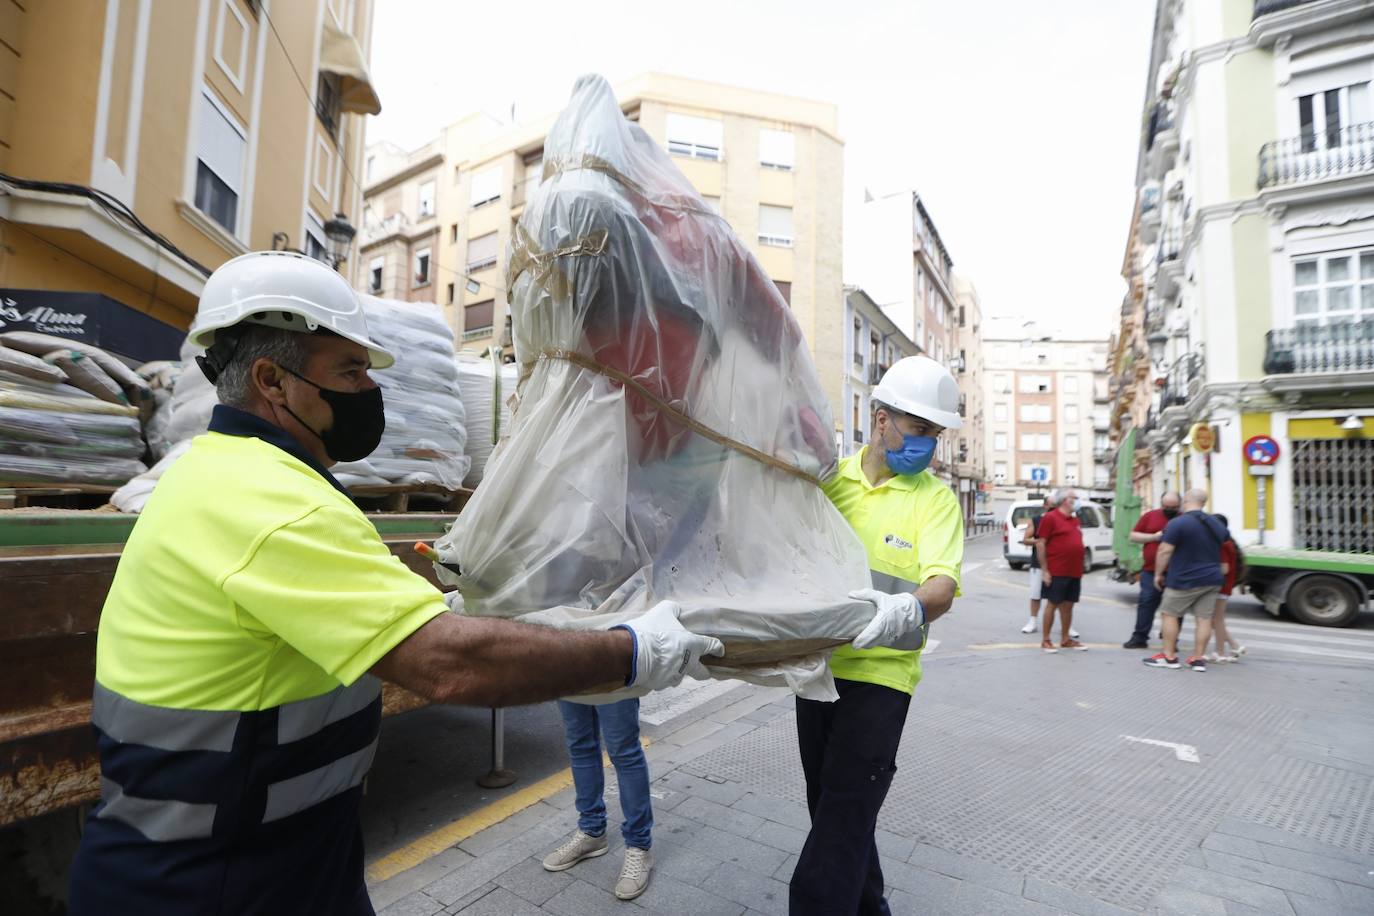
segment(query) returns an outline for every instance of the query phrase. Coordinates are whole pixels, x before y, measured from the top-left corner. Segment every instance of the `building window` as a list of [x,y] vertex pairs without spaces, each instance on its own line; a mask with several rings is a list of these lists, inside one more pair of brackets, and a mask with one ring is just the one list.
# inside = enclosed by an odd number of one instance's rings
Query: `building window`
[[1065,450],[1068,452],[1077,452],[1080,448],[1080,437],[1076,434],[1067,434],[1065,437]]
[[759,207],[759,230],[758,239],[761,244],[791,248],[793,243],[793,208],[764,204]]
[[378,257],[371,260],[369,267],[369,291],[374,294],[379,294],[382,290],[383,278],[384,258]]
[[418,287],[426,285],[430,282],[430,249],[426,248],[416,253],[415,258],[414,286]]
[[469,339],[473,337],[489,335],[492,331],[494,311],[494,300],[489,299],[465,306],[464,313],[464,339]]
[[470,196],[470,204],[474,209],[498,199],[501,195],[502,171],[499,166],[486,169],[473,174],[471,179]]
[[774,284],[784,301],[790,308],[791,302],[791,291],[792,285],[790,281],[774,281]]
[[455,283],[448,283],[446,286],[446,304],[452,305],[455,300]]
[[468,272],[473,272],[493,266],[497,263],[498,233],[494,231],[468,241],[466,268]]
[[722,142],[724,125],[718,120],[671,113],[666,118],[667,149],[671,154],[716,161],[723,158]]
[[759,134],[760,165],[769,168],[790,171],[795,167],[795,149],[794,136],[792,132],[768,129],[762,129]]
[[527,203],[542,181],[544,163],[542,151],[533,158],[524,162],[522,198]]
[[1368,81],[1302,96],[1298,100],[1301,147],[1305,153],[1321,149],[1333,149],[1355,144],[1356,136],[1343,137],[1343,130],[1349,135],[1351,126],[1374,119],[1370,109],[1370,85]]
[[1374,248],[1358,252],[1348,251],[1294,261],[1294,311],[1296,320],[1301,322],[1336,323],[1374,318]]
[[962,328],[966,327],[965,310],[965,306],[961,305],[958,308],[958,326]]
[[322,71],[318,74],[315,106],[316,114],[330,136],[336,138],[341,114],[341,101],[339,76],[334,73]]
[[876,331],[870,333],[869,364],[870,368],[875,367],[879,364],[880,337]]
[[198,157],[194,205],[203,213],[231,233],[236,233],[238,204],[241,193],[246,146],[245,135],[224,113],[207,92],[203,92],[198,143]]
[[1004,422],[1008,421],[1009,417],[1008,405],[1004,403],[996,403],[994,406],[994,421],[999,422]]
[[1050,393],[1052,389],[1050,377],[1042,375],[1022,375],[1019,379],[1019,390],[1023,393]]
[[450,227],[450,244],[456,244],[458,239],[458,223],[453,223]]
[[366,159],[364,181],[371,181],[373,177],[376,157],[369,155]]
[[435,214],[435,198],[436,184],[432,179],[419,185],[418,200],[418,218],[423,219],[431,217]]
[[1008,467],[1007,462],[1000,462],[994,462],[994,481],[999,483],[1004,482],[1007,478],[1007,473]]
[[853,349],[853,363],[856,368],[862,369],[863,365],[863,357],[861,348],[862,330],[862,324],[860,318],[856,316],[853,322],[852,349]]
[[328,264],[332,267],[332,261],[328,252],[328,247],[322,221],[313,212],[308,210],[306,214],[304,248],[304,253],[310,257]]
[[1064,389],[1065,393],[1074,394],[1078,393],[1079,389],[1079,378],[1075,375],[1069,374],[1064,377]]
[[1069,484],[1076,484],[1078,480],[1078,463],[1070,462],[1065,465],[1066,482]]
[[1022,451],[1032,451],[1036,450],[1036,436],[1032,433],[1022,433],[1019,437],[1019,449]]
[[996,433],[994,436],[994,450],[999,451],[1006,451],[1008,447],[1008,435],[1005,433]]
[[1079,412],[1077,404],[1065,404],[1065,422],[1071,424],[1075,424],[1079,422]]
[[1024,404],[1019,407],[1019,418],[1021,422],[1035,422],[1035,405]]
[[861,403],[859,394],[854,394],[852,400],[852,422],[853,438],[855,442],[862,443],[863,439],[861,420]]
[[1047,433],[1037,434],[1037,443],[1036,447],[1038,451],[1048,452],[1053,450],[1052,435]]

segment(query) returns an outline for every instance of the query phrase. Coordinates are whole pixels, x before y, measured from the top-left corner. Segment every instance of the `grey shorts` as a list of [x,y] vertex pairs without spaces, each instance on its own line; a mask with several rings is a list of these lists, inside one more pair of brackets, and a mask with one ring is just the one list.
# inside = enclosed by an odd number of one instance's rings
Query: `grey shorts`
[[1216,600],[1220,593],[1219,585],[1185,589],[1165,588],[1159,608],[1161,614],[1183,619],[1190,610],[1197,620],[1209,620],[1213,616]]

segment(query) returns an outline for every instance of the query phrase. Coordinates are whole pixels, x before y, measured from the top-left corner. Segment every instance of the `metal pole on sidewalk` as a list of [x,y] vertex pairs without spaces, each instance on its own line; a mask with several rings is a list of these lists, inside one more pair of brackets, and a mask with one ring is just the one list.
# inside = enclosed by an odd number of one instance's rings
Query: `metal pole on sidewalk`
[[1256,477],[1257,491],[1258,540],[1261,547],[1265,542],[1265,530],[1267,526],[1267,477],[1263,476]]
[[492,758],[490,771],[476,780],[478,785],[485,788],[502,788],[512,785],[517,779],[517,774],[504,768],[504,709],[492,708],[491,713],[491,736]]

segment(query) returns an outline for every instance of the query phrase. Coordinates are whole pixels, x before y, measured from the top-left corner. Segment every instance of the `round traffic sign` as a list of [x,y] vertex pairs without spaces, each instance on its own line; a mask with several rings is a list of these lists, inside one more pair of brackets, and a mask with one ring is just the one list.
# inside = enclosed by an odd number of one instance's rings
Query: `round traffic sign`
[[1274,439],[1268,436],[1261,435],[1252,437],[1245,442],[1243,449],[1247,462],[1252,465],[1270,466],[1277,463],[1280,453],[1279,445]]

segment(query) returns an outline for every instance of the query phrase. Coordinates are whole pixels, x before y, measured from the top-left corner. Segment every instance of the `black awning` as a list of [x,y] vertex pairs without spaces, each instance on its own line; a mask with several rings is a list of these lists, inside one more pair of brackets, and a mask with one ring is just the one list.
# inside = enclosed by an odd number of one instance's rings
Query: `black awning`
[[0,288],[0,333],[21,331],[42,333],[94,345],[137,364],[157,360],[176,360],[186,335],[185,331],[161,322],[106,295],[95,293]]

